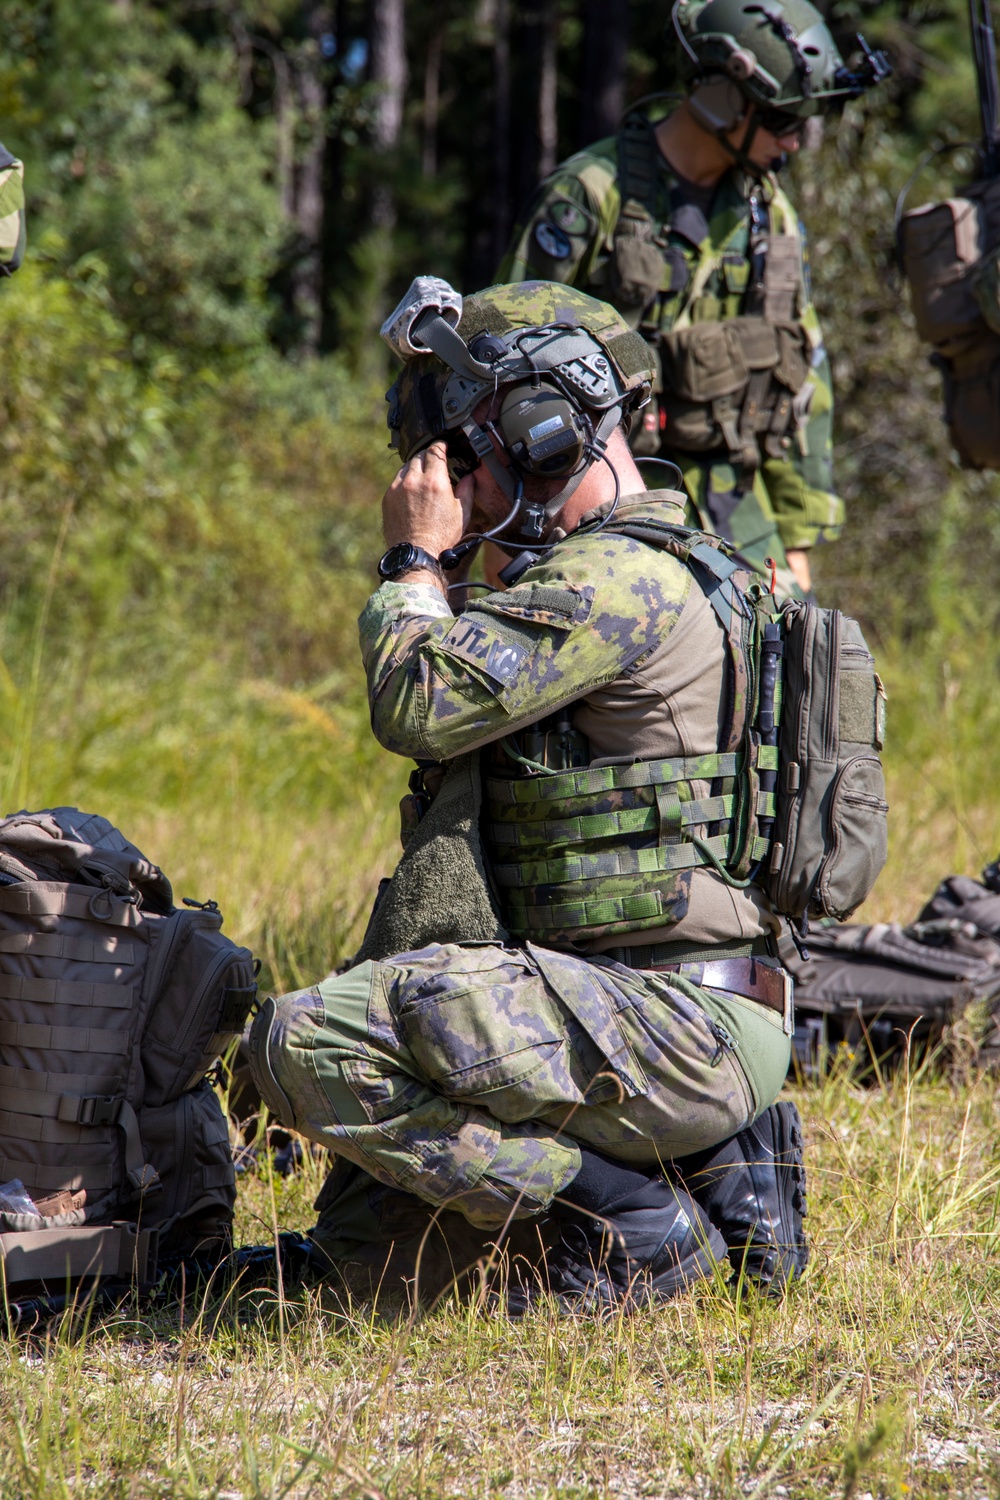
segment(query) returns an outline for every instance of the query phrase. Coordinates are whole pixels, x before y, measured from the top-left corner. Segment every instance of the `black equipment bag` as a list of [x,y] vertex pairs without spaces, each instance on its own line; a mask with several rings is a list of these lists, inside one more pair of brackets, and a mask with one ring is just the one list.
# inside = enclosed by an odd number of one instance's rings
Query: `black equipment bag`
[[781,957],[795,978],[796,1028],[793,1040],[793,1069],[808,1078],[820,1075],[842,1047],[848,1050],[862,1070],[875,1059],[881,1067],[895,1067],[909,1049],[918,1053],[939,1042],[973,1005],[981,1008],[977,1026],[977,1062],[985,1067],[1000,1059],[1000,861],[984,870],[982,882],[956,875],[943,881],[912,924],[831,924],[812,928],[804,952],[788,929],[780,940]]

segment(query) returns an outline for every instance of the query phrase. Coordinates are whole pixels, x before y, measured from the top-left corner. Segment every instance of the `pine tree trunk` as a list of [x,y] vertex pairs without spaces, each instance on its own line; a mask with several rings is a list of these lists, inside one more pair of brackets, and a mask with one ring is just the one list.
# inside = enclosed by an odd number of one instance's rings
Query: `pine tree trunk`
[[438,163],[438,129],[440,110],[440,86],[444,39],[443,30],[438,30],[431,38],[428,45],[424,77],[422,170],[425,178],[432,180],[437,177]]
[[294,214],[300,251],[293,272],[294,304],[300,332],[297,342],[300,352],[316,353],[320,345],[323,311],[321,251],[324,222],[324,182],[327,139],[326,124],[327,104],[320,39],[330,22],[326,4],[313,4],[306,16],[312,43],[298,60],[295,72],[299,127],[304,142],[295,173]]
[[[371,77],[378,90],[372,133],[375,149],[389,158],[398,145],[402,122],[407,73],[404,20],[404,0],[373,0],[371,43]],[[395,228],[396,218],[395,202],[391,184],[386,177],[376,185],[372,200],[372,227],[390,231]]]
[[540,178],[547,177],[555,168],[558,158],[558,61],[559,27],[558,0],[541,0],[540,10],[541,39],[539,81],[538,123],[539,147],[538,174]]
[[495,0],[494,23],[494,233],[493,260],[497,263],[505,252],[511,229],[511,67],[510,44],[510,0]]
[[613,133],[624,110],[629,24],[629,0],[585,0],[584,73],[579,128],[579,144],[585,145]]

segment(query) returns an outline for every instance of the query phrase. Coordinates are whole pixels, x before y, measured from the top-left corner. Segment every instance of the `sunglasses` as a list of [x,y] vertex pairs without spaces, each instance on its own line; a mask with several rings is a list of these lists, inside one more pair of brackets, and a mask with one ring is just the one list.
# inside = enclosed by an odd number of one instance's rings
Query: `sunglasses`
[[757,115],[758,124],[764,130],[776,138],[801,137],[806,128],[807,120],[792,113],[779,110],[758,110]]

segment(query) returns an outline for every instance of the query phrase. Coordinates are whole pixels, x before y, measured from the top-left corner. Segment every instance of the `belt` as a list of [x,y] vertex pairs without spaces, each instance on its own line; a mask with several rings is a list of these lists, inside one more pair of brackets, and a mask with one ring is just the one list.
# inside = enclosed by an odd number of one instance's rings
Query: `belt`
[[732,992],[754,1000],[784,1016],[792,979],[782,968],[773,966],[754,958],[730,958],[716,960],[658,965],[651,966],[653,971],[679,973],[701,987]]
[[[774,962],[766,962],[755,956],[740,956],[695,961],[689,960],[670,963],[646,962],[647,955],[656,956],[648,947],[645,952],[636,949],[636,956],[645,960],[640,963],[625,957],[615,959],[627,966],[651,972],[677,973],[703,988],[727,991],[752,1000],[782,1015],[785,1033],[790,1035],[794,1026],[792,1005],[793,985],[792,975]],[[628,955],[629,949],[620,949],[623,955]]]

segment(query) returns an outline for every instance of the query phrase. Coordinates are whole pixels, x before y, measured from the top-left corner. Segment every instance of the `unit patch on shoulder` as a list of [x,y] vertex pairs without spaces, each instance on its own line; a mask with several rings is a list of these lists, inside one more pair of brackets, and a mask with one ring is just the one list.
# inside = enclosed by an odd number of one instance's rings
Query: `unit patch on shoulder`
[[572,246],[568,235],[553,223],[544,221],[536,225],[534,235],[536,242],[545,255],[556,262],[569,258],[572,252]]
[[594,216],[577,203],[567,198],[558,198],[549,203],[549,214],[554,224],[566,234],[570,236],[586,236],[592,233],[596,227]]
[[440,649],[450,656],[467,662],[498,684],[505,686],[517,672],[529,654],[526,648],[511,641],[507,635],[486,622],[481,623],[467,619],[460,620],[440,644]]

